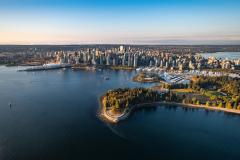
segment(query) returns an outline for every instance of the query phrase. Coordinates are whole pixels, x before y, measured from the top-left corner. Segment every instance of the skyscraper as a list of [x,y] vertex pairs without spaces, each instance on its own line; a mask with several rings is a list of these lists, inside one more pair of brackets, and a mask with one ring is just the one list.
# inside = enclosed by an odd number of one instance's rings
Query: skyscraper
[[120,53],[123,53],[124,51],[124,46],[120,46],[119,49]]
[[110,65],[110,54],[108,54],[106,60],[106,65]]
[[95,52],[92,52],[92,64],[95,65],[96,65],[96,57]]
[[116,66],[116,58],[114,56],[113,61],[113,66]]
[[132,65],[131,60],[131,54],[128,54],[128,67],[130,67]]
[[134,54],[134,67],[138,67],[137,66],[138,57],[137,54]]
[[100,59],[99,57],[100,61],[100,63],[99,61],[100,65],[103,65],[103,57],[101,53],[100,55]]
[[126,53],[124,53],[122,60],[122,66],[125,66],[126,60]]

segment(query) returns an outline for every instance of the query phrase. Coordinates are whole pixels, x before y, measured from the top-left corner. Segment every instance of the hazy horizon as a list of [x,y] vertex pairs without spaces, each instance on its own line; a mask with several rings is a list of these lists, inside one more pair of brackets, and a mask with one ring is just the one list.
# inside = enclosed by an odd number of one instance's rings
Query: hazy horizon
[[120,0],[113,1],[109,0],[94,0],[86,1],[82,0],[78,1],[74,0],[49,0],[24,0],[20,1],[14,0],[0,0],[0,44],[5,45],[68,45],[75,44],[79,45],[90,44],[119,44],[142,45],[240,45],[240,11],[239,13],[240,2],[236,0],[214,0],[210,1],[206,0],[199,1],[191,0],[164,0],[160,1],[154,0]]

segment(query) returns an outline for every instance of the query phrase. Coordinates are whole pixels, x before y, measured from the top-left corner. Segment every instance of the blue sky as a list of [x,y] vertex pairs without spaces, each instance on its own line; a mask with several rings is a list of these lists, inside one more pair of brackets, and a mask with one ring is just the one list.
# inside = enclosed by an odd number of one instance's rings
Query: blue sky
[[149,0],[71,0],[0,0],[0,44],[75,44],[98,43],[120,43],[143,44],[240,44],[240,2],[236,0]]

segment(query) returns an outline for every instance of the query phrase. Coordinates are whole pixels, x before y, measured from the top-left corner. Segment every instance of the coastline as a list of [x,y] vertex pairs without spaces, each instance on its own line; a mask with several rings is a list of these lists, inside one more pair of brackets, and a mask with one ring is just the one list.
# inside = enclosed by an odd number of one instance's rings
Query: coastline
[[167,102],[163,101],[159,102],[146,103],[138,104],[132,107],[130,110],[126,111],[125,111],[119,116],[116,115],[114,116],[109,115],[107,111],[104,108],[102,102],[102,97],[100,98],[101,102],[101,106],[100,113],[102,119],[110,123],[118,123],[120,121],[127,119],[132,112],[136,109],[149,106],[158,105],[178,105],[182,107],[196,108],[201,109],[211,110],[227,112],[227,113],[231,113],[240,115],[240,110],[232,109],[222,108],[216,107],[212,107],[204,105],[200,105],[188,104],[173,102]]
[[131,112],[132,111],[126,112],[127,111],[123,112],[120,116],[113,116],[109,115],[106,109],[106,108],[103,107],[103,101],[102,101],[104,96],[101,96],[100,99],[100,107],[99,114],[100,118],[107,122],[112,123],[116,123],[120,121],[121,120],[123,120],[127,118]]

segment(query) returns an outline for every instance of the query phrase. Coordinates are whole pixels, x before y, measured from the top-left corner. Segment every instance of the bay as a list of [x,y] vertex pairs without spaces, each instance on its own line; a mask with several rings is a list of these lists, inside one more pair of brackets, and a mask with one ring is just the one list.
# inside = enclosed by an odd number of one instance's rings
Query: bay
[[[109,124],[105,123],[98,118],[99,98],[106,90],[122,87],[147,87],[151,84],[141,84],[130,81],[136,72],[122,71],[114,71],[108,70],[92,72],[88,71],[56,70],[33,72],[17,72],[17,67],[8,67],[0,66],[0,160],[7,160],[11,159],[18,160],[42,159],[47,160],[100,159],[240,159],[239,144],[240,146],[240,117],[237,115],[215,111],[209,111],[202,109],[192,109],[175,106],[157,106],[152,108],[142,109],[133,113],[128,119],[117,124]],[[105,80],[104,76],[109,76],[110,80]],[[13,107],[8,107],[10,102]]]

